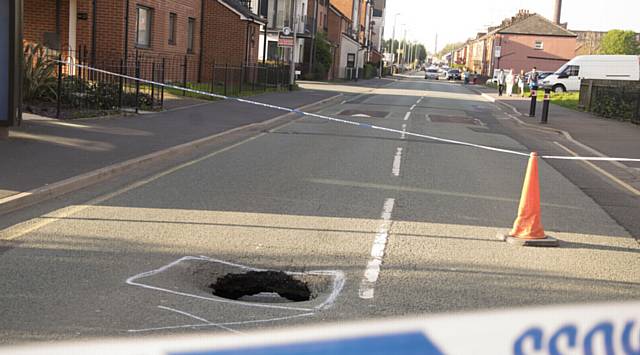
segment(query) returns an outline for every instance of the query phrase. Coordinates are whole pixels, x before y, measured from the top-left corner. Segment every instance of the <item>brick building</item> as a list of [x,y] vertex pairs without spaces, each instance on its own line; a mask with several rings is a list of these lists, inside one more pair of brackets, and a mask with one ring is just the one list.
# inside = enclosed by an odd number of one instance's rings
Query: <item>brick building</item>
[[517,15],[504,20],[500,25],[489,28],[486,34],[480,33],[474,39],[467,42],[464,47],[455,51],[454,56],[454,62],[462,64],[470,70],[485,76],[492,76],[494,71],[498,69],[509,69],[530,71],[534,66],[539,70],[555,70],[574,57],[575,53],[577,35],[562,26],[548,20],[540,15],[526,11],[520,11]]
[[24,40],[41,43],[51,49],[60,50],[73,61],[80,58],[97,67],[111,66],[120,59],[135,56],[165,58],[179,57],[189,63],[191,81],[209,67],[203,64],[213,61],[238,65],[242,63],[255,63],[258,56],[258,30],[264,20],[252,12],[237,0],[24,0]]

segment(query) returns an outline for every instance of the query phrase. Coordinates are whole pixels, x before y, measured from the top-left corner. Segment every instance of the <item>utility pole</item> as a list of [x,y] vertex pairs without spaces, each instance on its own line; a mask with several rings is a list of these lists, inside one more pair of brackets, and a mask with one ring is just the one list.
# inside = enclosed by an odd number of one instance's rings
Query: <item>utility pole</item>
[[396,53],[394,50],[395,41],[396,39],[395,34],[396,32],[397,18],[400,13],[396,13],[394,17],[394,23],[392,33],[391,51],[392,55],[392,75],[393,73],[393,66],[396,60]]
[[297,6],[297,0],[292,0],[291,16],[291,20],[293,36],[293,46],[290,51],[291,52],[290,61],[290,76],[289,91],[293,91],[294,86],[295,82],[295,57],[297,45],[297,18],[296,14]]
[[435,36],[435,40],[434,55],[439,51],[437,51],[438,45],[438,35],[436,32]]
[[[265,17],[267,20],[264,25],[263,49],[263,65],[267,64],[266,63],[267,55],[267,48],[268,44],[267,40],[268,34],[268,23],[269,25],[268,12],[269,4],[268,0],[262,0],[264,3],[264,9],[266,9]],[[261,9],[263,9],[262,4],[261,5]]]

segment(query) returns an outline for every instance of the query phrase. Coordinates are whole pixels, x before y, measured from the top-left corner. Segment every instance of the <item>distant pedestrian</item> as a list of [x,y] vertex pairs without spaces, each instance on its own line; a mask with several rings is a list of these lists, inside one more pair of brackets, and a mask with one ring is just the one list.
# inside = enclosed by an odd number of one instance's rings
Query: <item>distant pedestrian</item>
[[538,88],[538,84],[539,74],[536,67],[533,67],[532,71],[530,72],[529,79],[529,86],[531,90],[537,90]]
[[510,70],[506,76],[506,92],[509,97],[511,97],[513,93],[513,88],[515,83],[516,77],[515,72],[514,74],[514,69],[510,69]]
[[497,75],[498,87],[498,96],[502,96],[503,92],[505,88],[506,81],[506,77],[505,73],[503,69],[500,69]]
[[525,91],[524,91],[526,79],[525,75],[524,70],[521,70],[517,80],[519,89],[519,92],[522,98],[523,97],[525,96]]

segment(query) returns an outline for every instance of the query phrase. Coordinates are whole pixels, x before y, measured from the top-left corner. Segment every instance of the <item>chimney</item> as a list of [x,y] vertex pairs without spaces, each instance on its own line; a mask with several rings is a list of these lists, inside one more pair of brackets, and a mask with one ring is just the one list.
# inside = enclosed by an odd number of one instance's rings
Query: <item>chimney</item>
[[554,23],[560,25],[561,16],[562,0],[555,0],[554,15]]

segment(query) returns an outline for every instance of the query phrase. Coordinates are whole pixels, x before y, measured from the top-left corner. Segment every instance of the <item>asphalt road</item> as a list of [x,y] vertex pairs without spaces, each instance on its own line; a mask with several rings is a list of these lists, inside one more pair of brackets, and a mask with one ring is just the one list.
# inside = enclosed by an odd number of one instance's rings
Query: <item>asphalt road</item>
[[[1,231],[0,266],[0,340],[6,343],[104,336],[131,336],[173,334],[197,331],[243,332],[258,328],[380,317],[548,304],[640,299],[640,248],[634,237],[570,179],[592,179],[587,166],[555,167],[540,161],[544,225],[548,233],[563,241],[558,249],[517,248],[496,240],[496,232],[504,232],[513,224],[527,159],[522,157],[309,118],[302,118],[271,129],[219,143],[189,160],[129,176],[8,216],[16,224]],[[406,77],[379,88],[310,84],[313,89],[343,91],[346,95],[316,111],[322,114],[402,130],[525,152],[532,148],[560,154],[548,138],[535,132],[522,132],[511,126],[497,107],[458,84]],[[302,302],[285,302],[269,293],[240,301],[214,297],[207,286],[228,273],[245,273],[249,268],[293,271],[295,278],[308,281],[315,298]],[[610,184],[600,178],[593,184]]]

